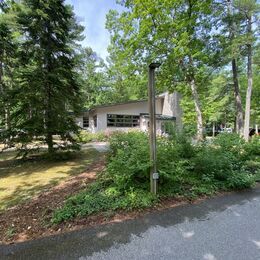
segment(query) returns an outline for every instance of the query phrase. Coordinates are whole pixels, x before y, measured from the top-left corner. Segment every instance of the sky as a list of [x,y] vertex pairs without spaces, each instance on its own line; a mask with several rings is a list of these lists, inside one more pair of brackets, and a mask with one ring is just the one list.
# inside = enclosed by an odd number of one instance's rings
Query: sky
[[116,0],[66,0],[66,4],[70,4],[74,7],[74,11],[81,24],[85,27],[84,36],[85,34],[85,39],[82,43],[83,46],[88,46],[92,48],[98,55],[104,59],[108,56],[107,49],[109,43],[109,32],[105,29],[106,15],[110,9],[115,9],[120,11],[122,7],[116,4]]

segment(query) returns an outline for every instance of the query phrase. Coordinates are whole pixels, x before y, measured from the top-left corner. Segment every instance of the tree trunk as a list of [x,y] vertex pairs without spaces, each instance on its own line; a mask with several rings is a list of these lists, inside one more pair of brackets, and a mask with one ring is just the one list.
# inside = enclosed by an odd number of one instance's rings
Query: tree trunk
[[196,114],[197,118],[197,140],[199,141],[203,140],[203,122],[201,109],[200,107],[198,94],[196,86],[195,81],[194,79],[191,79],[190,84],[191,89],[194,103],[195,107]]
[[8,105],[7,105],[5,109],[5,129],[8,130],[10,129],[10,111]]
[[212,136],[215,137],[215,122],[213,122],[212,132]]
[[53,138],[52,133],[49,132],[47,133],[46,142],[48,146],[48,152],[50,155],[54,153],[53,144]]
[[239,88],[238,75],[238,71],[236,59],[232,59],[232,70],[233,78],[234,90],[236,109],[236,132],[242,136],[243,134],[243,111],[241,97]]
[[[235,104],[236,108],[236,132],[242,136],[243,134],[243,112],[241,98],[239,87],[238,74],[238,70],[237,61],[234,54],[234,51],[232,51],[232,62],[231,60],[232,66],[233,81],[234,87]],[[236,26],[233,20],[233,5],[232,7],[233,2],[232,0],[228,0],[227,2],[228,6],[227,7],[228,11],[228,15],[231,16],[231,21],[229,25],[229,32],[230,44],[234,45],[233,44],[233,41],[235,37],[236,27],[235,29]]]
[[51,110],[51,91],[50,87],[49,82],[46,82],[46,92],[47,90],[46,97],[46,133],[46,142],[48,146],[48,152],[50,155],[53,154],[54,151],[53,146],[53,142],[52,127]]
[[[247,60],[248,58],[247,69],[247,74],[248,82],[246,98],[245,116],[244,129],[244,138],[247,142],[249,139],[249,134],[250,120],[250,116],[251,98],[252,88],[253,84],[252,67],[252,44],[250,43],[247,44],[248,49]],[[247,33],[250,34],[251,34],[252,30],[251,22],[252,22],[251,16],[249,16],[248,20],[247,29]]]
[[46,84],[46,89],[47,91],[46,96],[47,94],[46,103],[46,142],[48,146],[48,152],[49,154],[53,154],[54,150],[53,147],[53,143],[52,126],[52,119],[51,102],[51,89],[48,81]]

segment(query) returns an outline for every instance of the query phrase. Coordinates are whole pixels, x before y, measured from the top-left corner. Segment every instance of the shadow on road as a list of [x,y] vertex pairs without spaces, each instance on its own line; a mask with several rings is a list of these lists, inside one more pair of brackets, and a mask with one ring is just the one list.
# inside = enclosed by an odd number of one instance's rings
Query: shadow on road
[[[104,225],[96,227],[59,235],[13,245],[4,246],[0,246],[0,259],[3,255],[7,259],[16,259],[17,255],[25,257],[20,259],[71,259],[82,256],[91,256],[93,253],[107,250],[115,244],[125,244],[130,242],[132,235],[140,236],[150,228],[155,226],[168,227],[184,222],[201,221],[205,221],[213,215],[227,210],[234,205],[242,205],[252,200],[260,200],[260,188],[258,187],[250,191],[246,191],[234,193],[206,200],[197,204],[184,205],[169,209],[160,212],[150,213],[141,218],[134,220],[128,220],[123,222]],[[183,235],[189,237],[193,234],[184,233]]]

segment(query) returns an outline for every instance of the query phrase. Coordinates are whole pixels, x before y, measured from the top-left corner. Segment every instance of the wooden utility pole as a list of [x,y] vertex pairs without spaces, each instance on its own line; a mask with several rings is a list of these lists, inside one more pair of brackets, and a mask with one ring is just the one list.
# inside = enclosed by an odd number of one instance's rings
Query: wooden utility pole
[[155,91],[155,68],[159,68],[160,64],[158,63],[151,63],[149,66],[149,80],[148,84],[149,102],[149,114],[150,122],[149,129],[150,151],[150,159],[152,166],[151,164],[150,173],[150,192],[156,194],[157,192],[157,184],[159,176],[157,172],[156,161],[156,112]]

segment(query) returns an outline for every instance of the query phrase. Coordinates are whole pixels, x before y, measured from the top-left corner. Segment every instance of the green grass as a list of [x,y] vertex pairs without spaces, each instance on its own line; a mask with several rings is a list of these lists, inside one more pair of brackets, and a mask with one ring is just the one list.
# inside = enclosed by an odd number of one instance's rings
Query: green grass
[[51,187],[72,176],[80,173],[100,155],[100,153],[93,149],[87,149],[74,155],[70,158],[57,161],[52,161],[40,158],[33,159],[25,161],[15,158],[15,152],[5,152],[0,154],[0,211],[4,210],[10,207],[18,204],[45,190],[47,190]]

